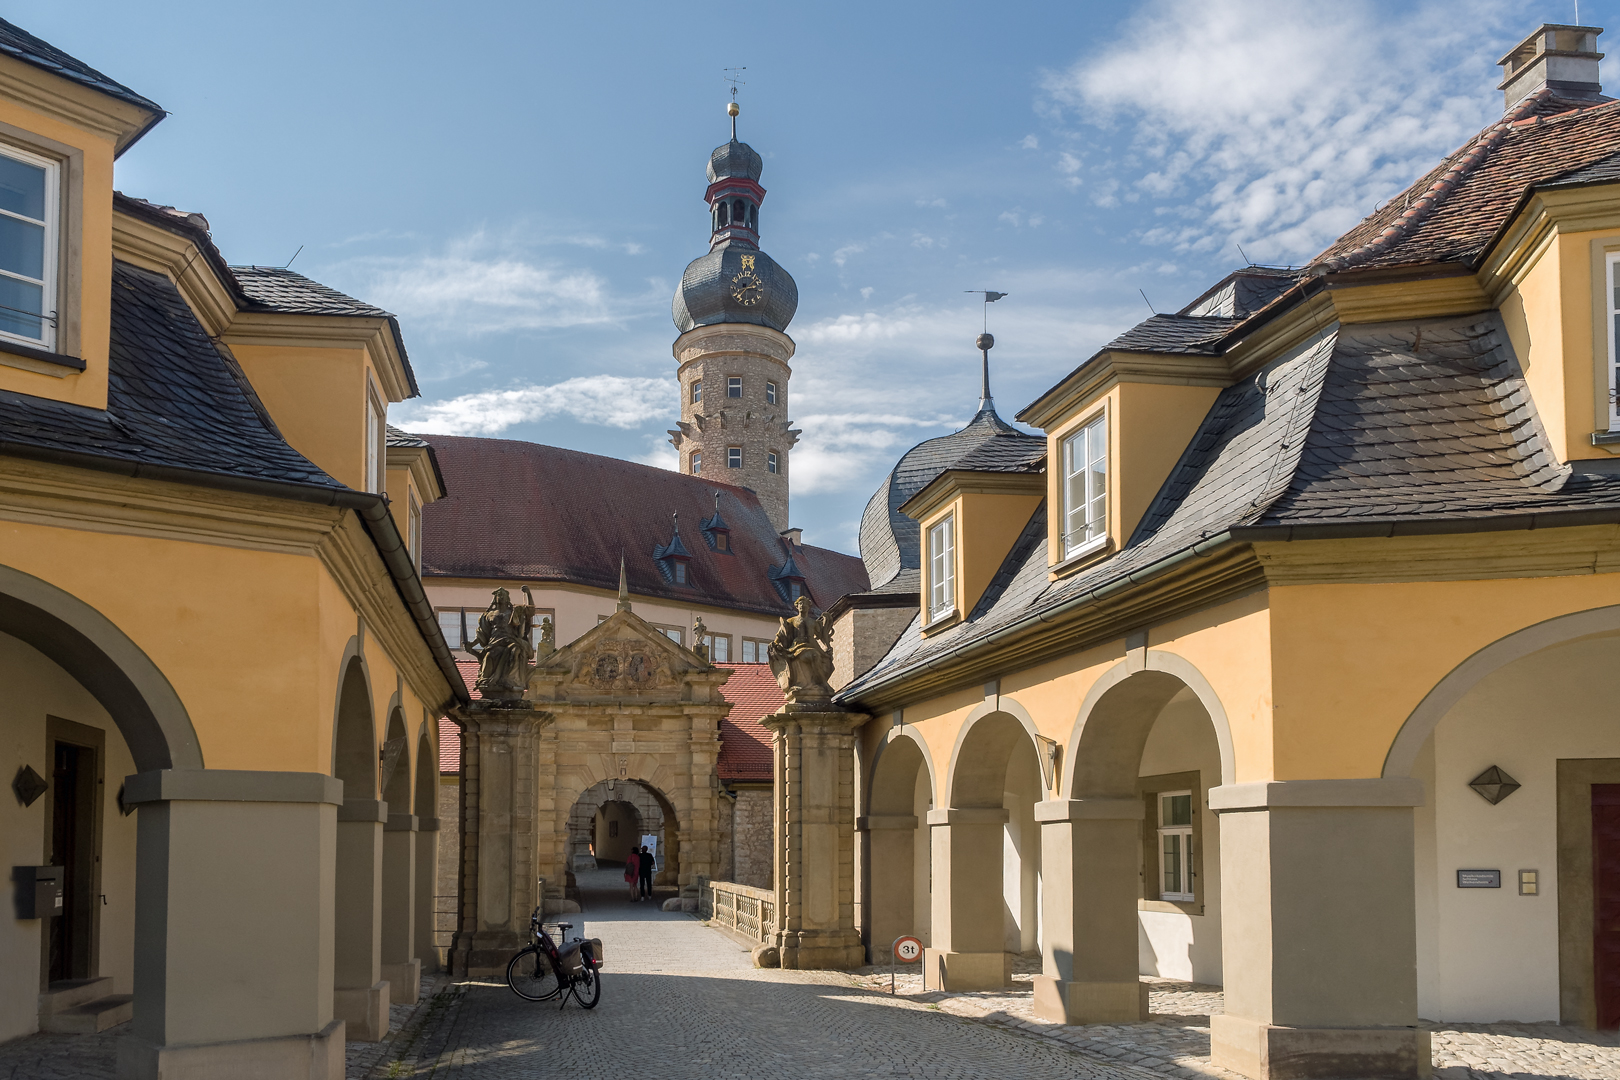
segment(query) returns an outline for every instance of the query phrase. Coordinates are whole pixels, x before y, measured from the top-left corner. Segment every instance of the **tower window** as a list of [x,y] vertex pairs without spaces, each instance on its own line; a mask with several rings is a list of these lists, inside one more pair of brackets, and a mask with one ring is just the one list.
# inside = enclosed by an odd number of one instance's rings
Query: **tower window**
[[739,199],[734,202],[733,218],[741,223],[746,223],[746,203]]
[[766,399],[768,404],[777,404],[777,384],[771,380],[766,383]]
[[729,468],[741,468],[743,463],[743,452],[741,447],[734,446],[727,449],[727,463]]
[[729,224],[729,203],[721,202],[718,208],[718,217],[719,225],[723,227]]
[[691,474],[696,475],[701,473],[702,465],[702,455],[701,451],[696,451],[691,454],[690,461],[690,468]]
[[743,379],[740,377],[728,377],[727,384],[727,394],[728,398],[732,398],[739,399],[743,397]]
[[691,385],[690,397],[693,403],[701,402],[702,398],[702,384],[701,379],[694,381]]
[[766,457],[767,471],[771,474],[776,474],[778,471],[778,457],[776,452],[772,451],[767,453]]

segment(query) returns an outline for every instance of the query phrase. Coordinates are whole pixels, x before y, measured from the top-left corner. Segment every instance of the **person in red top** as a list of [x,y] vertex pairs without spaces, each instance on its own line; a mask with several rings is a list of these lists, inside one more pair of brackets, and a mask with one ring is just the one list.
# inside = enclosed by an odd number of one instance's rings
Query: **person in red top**
[[638,874],[640,857],[637,851],[633,849],[626,859],[624,878],[630,891],[630,900],[640,900]]

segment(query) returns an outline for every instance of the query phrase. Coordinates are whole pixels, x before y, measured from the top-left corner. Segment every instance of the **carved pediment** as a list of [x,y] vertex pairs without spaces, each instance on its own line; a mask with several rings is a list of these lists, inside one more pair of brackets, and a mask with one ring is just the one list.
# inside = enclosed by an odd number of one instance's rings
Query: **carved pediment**
[[564,648],[552,653],[534,670],[530,680],[531,691],[565,696],[656,696],[677,695],[687,675],[713,672],[711,666],[629,611],[620,611]]

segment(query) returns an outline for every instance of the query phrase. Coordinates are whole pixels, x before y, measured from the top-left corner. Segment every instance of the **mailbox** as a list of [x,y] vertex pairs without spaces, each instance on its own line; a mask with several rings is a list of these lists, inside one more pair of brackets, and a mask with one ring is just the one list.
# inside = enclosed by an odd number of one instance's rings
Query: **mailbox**
[[19,866],[13,868],[17,919],[38,919],[64,914],[64,868],[59,866]]

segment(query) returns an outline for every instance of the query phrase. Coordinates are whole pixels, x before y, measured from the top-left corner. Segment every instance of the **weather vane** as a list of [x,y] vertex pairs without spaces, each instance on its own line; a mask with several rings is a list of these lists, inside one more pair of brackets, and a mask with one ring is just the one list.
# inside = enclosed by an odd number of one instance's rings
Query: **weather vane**
[[965,290],[966,293],[982,295],[984,307],[984,330],[974,344],[981,350],[982,360],[982,371],[981,394],[979,409],[981,413],[987,410],[993,411],[994,405],[989,386],[988,363],[988,351],[994,344],[994,337],[988,333],[988,305],[1005,297],[1007,293],[989,290]]
[[965,290],[966,293],[983,295],[984,301],[984,332],[988,334],[988,305],[1005,297],[1010,294],[987,290]]
[[740,73],[746,71],[746,67],[724,68],[723,80],[731,84],[730,92],[732,99],[727,108],[727,112],[731,119],[731,140],[736,141],[736,119],[740,112],[740,108],[736,100],[739,85],[746,85],[745,81],[740,78]]

